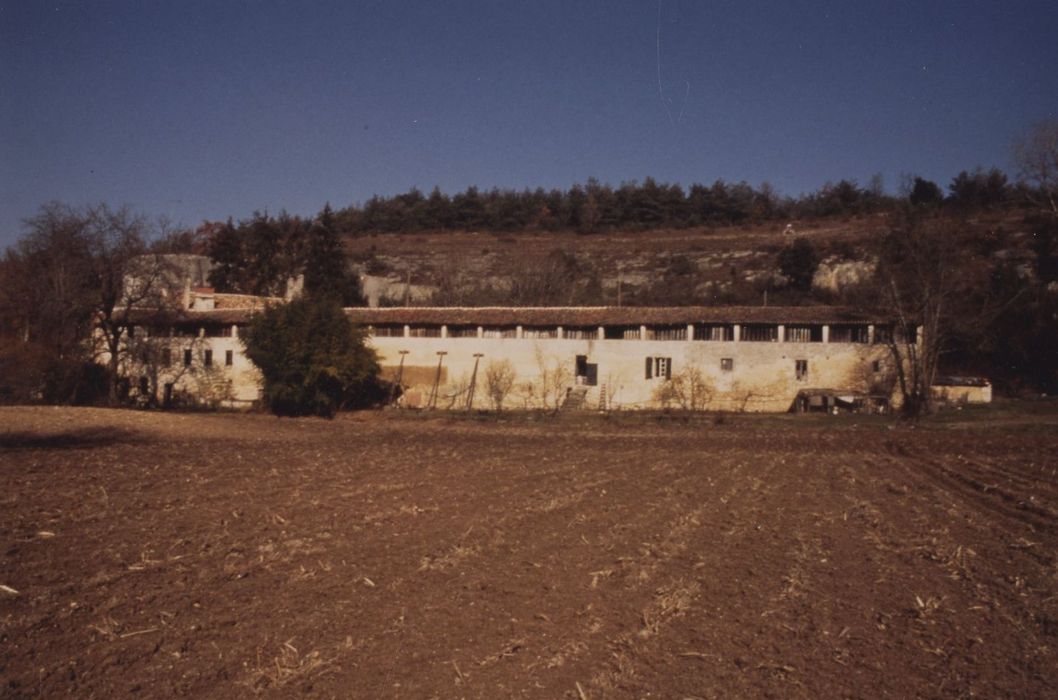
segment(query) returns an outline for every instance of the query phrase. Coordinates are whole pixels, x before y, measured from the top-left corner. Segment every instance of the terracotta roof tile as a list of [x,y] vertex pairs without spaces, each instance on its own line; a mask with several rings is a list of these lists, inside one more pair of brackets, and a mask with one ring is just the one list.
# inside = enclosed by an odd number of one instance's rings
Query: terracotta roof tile
[[[363,325],[397,324],[401,325],[564,326],[570,327],[587,326],[721,324],[801,324],[884,323],[893,320],[881,312],[843,307],[814,306],[782,307],[719,306],[715,307],[402,307],[380,308],[353,307],[345,309],[347,316],[356,323]],[[262,310],[270,303],[281,303],[281,299],[217,294],[215,308],[211,310],[187,310],[172,316],[172,321],[198,321],[208,323],[245,323],[255,313]],[[151,318],[152,313],[145,311],[142,318]]]

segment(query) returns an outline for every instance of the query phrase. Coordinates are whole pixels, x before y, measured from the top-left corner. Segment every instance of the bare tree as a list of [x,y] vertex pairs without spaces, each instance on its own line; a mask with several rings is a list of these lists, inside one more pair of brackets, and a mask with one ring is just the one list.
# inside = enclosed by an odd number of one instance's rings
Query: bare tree
[[80,209],[57,203],[43,205],[36,216],[26,221],[27,233],[4,257],[3,309],[21,340],[20,349],[39,353],[43,358],[41,372],[19,370],[27,376],[26,384],[36,382],[43,399],[64,402],[75,401],[96,361],[102,362],[104,381],[110,403],[120,400],[120,369],[128,348],[127,340],[135,318],[146,307],[159,308],[159,286],[165,276],[162,256],[145,256],[150,229],[147,221],[124,208],[115,210],[103,205]]
[[486,394],[497,412],[502,411],[504,403],[514,386],[516,378],[516,372],[512,362],[506,360],[490,361],[485,369]]
[[543,408],[549,410],[557,412],[561,407],[573,378],[572,373],[568,365],[558,358],[546,358],[542,351],[538,348],[535,354],[540,378],[540,400]]
[[671,381],[666,382],[662,388],[667,390],[672,399],[683,411],[700,411],[705,409],[712,399],[713,390],[699,367],[695,365],[688,365],[672,375]]
[[950,338],[950,320],[957,292],[957,275],[962,271],[958,261],[957,232],[951,227],[912,216],[906,223],[890,232],[879,269],[880,281],[885,293],[888,309],[895,318],[893,328],[881,330],[892,357],[897,381],[903,400],[901,411],[905,417],[914,418],[931,411],[931,388],[936,377],[940,358]]
[[1052,215],[1058,217],[1058,117],[1036,123],[1031,129],[1028,135],[1016,141],[1014,147],[1014,157],[1019,169],[1019,176],[1036,185],[1038,191],[1033,195],[1035,204]]
[[124,207],[114,210],[105,205],[88,208],[84,215],[92,283],[91,300],[94,327],[107,368],[109,403],[116,404],[121,399],[119,385],[122,362],[130,346],[126,341],[137,319],[142,323],[146,312],[164,313],[168,304],[175,303],[176,295],[164,293],[167,281],[172,279],[164,256],[146,254],[149,229],[147,221]]
[[3,283],[0,287],[0,306],[13,341],[3,348],[4,375],[23,399],[37,397],[62,403],[74,401],[90,356],[89,349],[85,343],[92,326],[90,250],[87,244],[85,222],[78,212],[58,203],[42,205],[36,216],[25,221],[27,232],[17,243],[6,251],[3,263]]

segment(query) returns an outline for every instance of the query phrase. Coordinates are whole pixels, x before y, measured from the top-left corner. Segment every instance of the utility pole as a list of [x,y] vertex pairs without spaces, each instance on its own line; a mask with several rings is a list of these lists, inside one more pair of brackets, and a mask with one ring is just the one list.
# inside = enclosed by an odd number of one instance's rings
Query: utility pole
[[396,375],[391,388],[389,400],[388,404],[392,404],[395,398],[396,392],[402,381],[405,356],[410,352],[406,350],[399,350],[400,359]]
[[445,351],[437,351],[437,353],[439,360],[433,385],[427,405],[428,409],[435,409],[438,396],[439,385],[441,377],[444,356],[448,353]]
[[468,395],[466,403],[466,410],[471,411],[474,397],[476,388],[476,375],[478,370],[480,358],[483,357],[483,353],[474,353],[475,362],[471,378],[468,389]]

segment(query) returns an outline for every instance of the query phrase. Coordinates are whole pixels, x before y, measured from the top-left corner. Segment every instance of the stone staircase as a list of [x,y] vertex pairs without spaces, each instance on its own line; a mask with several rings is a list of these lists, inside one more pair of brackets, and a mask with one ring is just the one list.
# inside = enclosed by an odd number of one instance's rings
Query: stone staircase
[[573,386],[567,394],[561,406],[561,410],[580,410],[585,407],[588,390],[588,386]]

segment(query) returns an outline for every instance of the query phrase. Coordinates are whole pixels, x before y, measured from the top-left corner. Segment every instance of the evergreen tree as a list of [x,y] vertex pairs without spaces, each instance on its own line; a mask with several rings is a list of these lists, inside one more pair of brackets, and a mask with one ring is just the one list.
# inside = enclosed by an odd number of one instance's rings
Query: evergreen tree
[[938,185],[932,181],[926,180],[920,177],[915,177],[913,183],[909,196],[910,203],[915,206],[934,206],[940,204],[944,198],[943,193]]
[[337,301],[327,296],[307,295],[286,304],[273,306],[253,320],[244,339],[248,356],[263,375],[263,397],[270,410],[278,416],[314,415],[332,417],[339,410],[376,404],[383,395],[378,377],[379,370],[375,353],[365,346],[365,335],[348,320]]
[[795,289],[806,291],[810,290],[814,274],[819,262],[818,256],[810,241],[805,238],[796,238],[791,245],[781,251],[778,257],[778,261],[781,272],[790,280],[790,285]]
[[215,231],[209,239],[208,248],[208,253],[214,264],[209,276],[209,283],[220,292],[244,292],[242,274],[244,259],[242,243],[242,237],[230,217],[225,224]]
[[350,306],[364,304],[358,279],[349,269],[340,238],[335,229],[333,211],[328,203],[308,231],[303,263],[305,289],[307,293],[319,296],[330,296],[343,305]]

